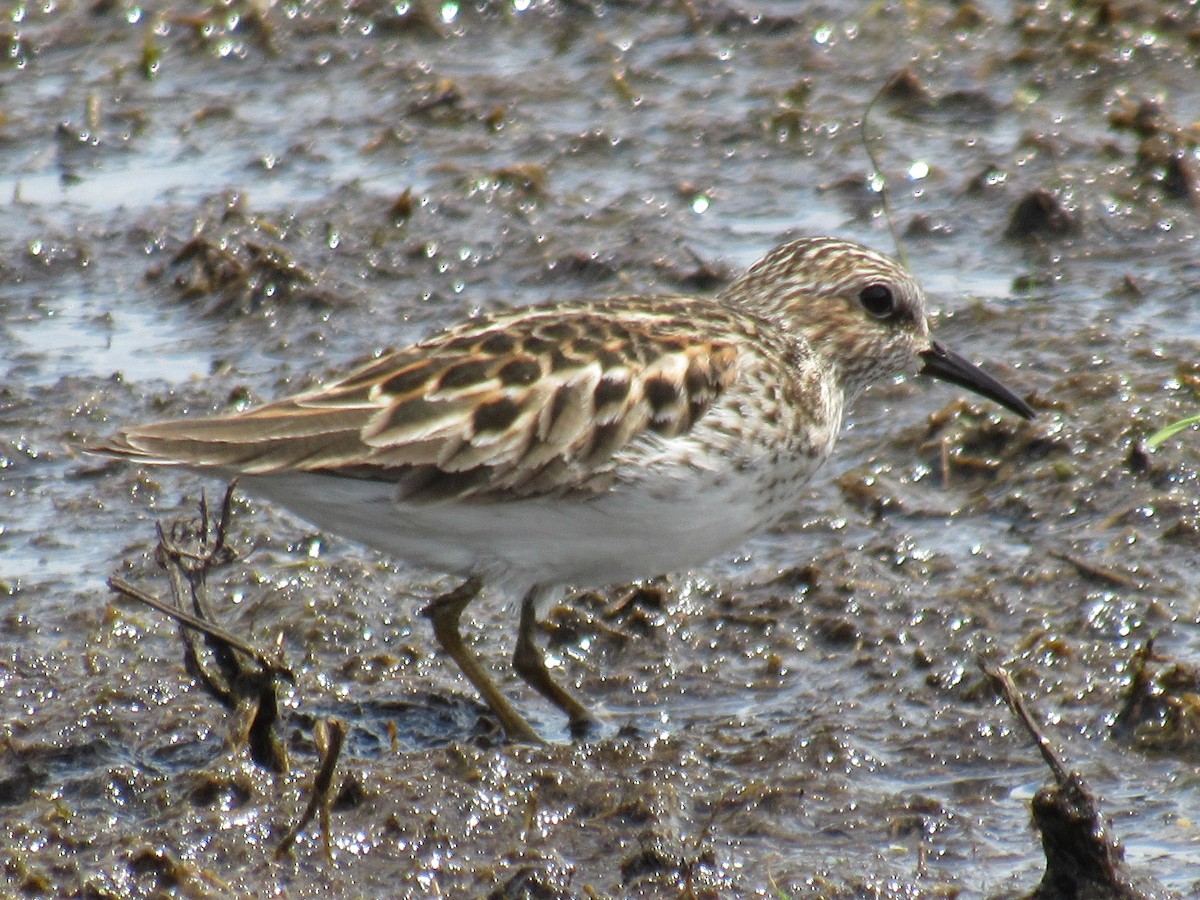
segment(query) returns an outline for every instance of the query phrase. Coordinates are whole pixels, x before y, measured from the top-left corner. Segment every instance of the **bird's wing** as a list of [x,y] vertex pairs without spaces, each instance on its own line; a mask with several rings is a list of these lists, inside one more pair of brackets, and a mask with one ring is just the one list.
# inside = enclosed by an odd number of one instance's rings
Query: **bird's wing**
[[[413,502],[446,498],[493,499],[600,490],[618,451],[651,434],[669,437],[686,433],[736,377],[739,361],[738,318],[712,303],[675,298],[617,300],[578,306],[551,306],[472,321],[402,350],[391,352],[325,387],[230,416],[154,423],[131,429],[95,450],[152,464],[171,464],[249,474],[305,471],[395,481],[399,495]],[[710,319],[704,340],[695,339],[697,316]]]

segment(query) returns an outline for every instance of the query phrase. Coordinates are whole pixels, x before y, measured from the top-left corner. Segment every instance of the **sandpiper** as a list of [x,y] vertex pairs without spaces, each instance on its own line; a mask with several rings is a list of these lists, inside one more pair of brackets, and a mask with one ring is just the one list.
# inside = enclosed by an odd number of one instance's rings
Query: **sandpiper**
[[459,634],[460,614],[486,583],[522,598],[512,666],[525,681],[565,713],[576,734],[595,722],[587,707],[551,677],[535,639],[536,614],[566,586],[604,585],[687,569],[737,547],[796,507],[810,478],[830,455],[848,403],[874,382],[919,372],[960,385],[1031,419],[1033,409],[997,380],[930,338],[922,288],[904,268],[879,252],[849,241],[817,236],[778,245],[714,299],[694,296],[634,296],[536,306],[469,320],[402,350],[390,352],[320,388],[229,416],[160,422],[134,427],[93,450],[145,464],[182,466],[227,477],[315,525],[402,560],[465,578],[465,582],[425,606],[437,640],[492,709],[510,740],[538,742],[538,734],[495,685]]

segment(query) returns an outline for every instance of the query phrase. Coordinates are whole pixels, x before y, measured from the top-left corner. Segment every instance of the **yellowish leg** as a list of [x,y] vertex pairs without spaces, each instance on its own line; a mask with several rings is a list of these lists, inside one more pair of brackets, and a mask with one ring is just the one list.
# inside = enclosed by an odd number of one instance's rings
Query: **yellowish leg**
[[515,670],[534,689],[568,716],[572,733],[578,736],[598,724],[596,719],[582,702],[553,680],[546,666],[543,653],[536,643],[534,633],[536,626],[536,607],[539,594],[546,589],[534,586],[525,596],[522,601],[517,640],[512,661]]
[[431,621],[435,636],[443,650],[452,658],[466,678],[471,682],[487,705],[498,718],[505,733],[512,742],[542,743],[541,739],[526,720],[503,695],[464,643],[458,627],[463,609],[482,591],[482,580],[473,576],[457,588],[434,599],[421,612]]

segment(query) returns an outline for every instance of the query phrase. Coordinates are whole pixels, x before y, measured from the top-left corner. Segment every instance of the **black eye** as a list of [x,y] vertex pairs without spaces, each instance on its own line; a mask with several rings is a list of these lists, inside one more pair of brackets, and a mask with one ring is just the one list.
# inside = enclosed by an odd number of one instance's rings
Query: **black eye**
[[872,284],[862,289],[859,295],[859,300],[868,313],[879,318],[886,318],[892,315],[896,309],[896,302],[891,288],[883,284]]

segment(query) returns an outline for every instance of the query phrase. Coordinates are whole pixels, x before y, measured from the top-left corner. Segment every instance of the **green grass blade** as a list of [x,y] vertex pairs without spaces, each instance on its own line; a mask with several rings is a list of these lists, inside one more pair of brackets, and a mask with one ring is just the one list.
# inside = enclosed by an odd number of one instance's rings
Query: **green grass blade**
[[1145,441],[1145,446],[1149,449],[1154,449],[1175,435],[1200,423],[1200,415],[1188,417],[1170,424],[1148,437]]

